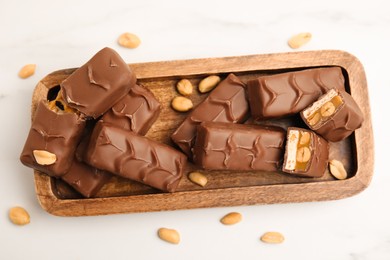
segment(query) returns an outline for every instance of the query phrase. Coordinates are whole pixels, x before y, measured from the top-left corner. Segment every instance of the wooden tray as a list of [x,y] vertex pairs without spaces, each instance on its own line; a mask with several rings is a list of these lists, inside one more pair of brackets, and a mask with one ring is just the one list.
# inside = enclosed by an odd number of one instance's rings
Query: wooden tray
[[[198,82],[208,74],[218,74],[223,77],[232,71],[244,81],[258,76],[315,67],[338,66],[342,68],[346,81],[346,87],[361,108],[365,119],[362,127],[345,141],[331,144],[330,159],[337,159],[343,162],[348,172],[348,178],[344,180],[335,180],[327,171],[324,177],[315,179],[295,177],[278,172],[232,172],[222,171],[204,172],[210,182],[203,188],[192,183],[184,176],[178,187],[178,191],[172,194],[162,193],[152,188],[126,179],[115,177],[98,193],[96,198],[88,199],[81,198],[64,184],[35,170],[35,188],[41,206],[51,214],[62,216],[73,216],[96,215],[139,212],[246,205],[331,200],[345,198],[359,193],[369,185],[373,173],[374,153],[371,118],[366,78],[362,64],[353,56],[343,51],[325,50],[327,51],[317,51],[271,54],[231,57],[130,64],[137,76],[138,82],[151,90],[161,102],[163,107],[160,117],[148,133],[147,136],[155,140],[172,145],[170,135],[185,117],[186,113],[177,113],[170,108],[170,102],[176,94],[175,85],[180,78],[189,78],[196,87]],[[51,73],[39,82],[33,94],[32,115],[34,114],[38,101],[47,97],[49,89],[57,85],[75,70],[66,69]],[[196,93],[191,98],[196,106],[208,95]],[[189,164],[187,173],[196,169],[195,165]],[[282,119],[281,123],[286,124]]]

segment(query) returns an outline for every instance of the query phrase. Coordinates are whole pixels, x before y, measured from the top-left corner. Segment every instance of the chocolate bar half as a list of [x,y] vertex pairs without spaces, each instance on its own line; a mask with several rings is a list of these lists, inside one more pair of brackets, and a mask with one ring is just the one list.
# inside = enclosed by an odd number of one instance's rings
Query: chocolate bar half
[[252,116],[256,119],[267,119],[286,116],[298,113],[312,103],[329,90],[333,88],[344,90],[344,78],[340,67],[330,67],[328,68],[323,68],[309,69],[266,76],[262,76],[256,79],[247,81],[247,87],[249,102]]
[[74,159],[69,171],[64,175],[60,178],[71,186],[78,192],[87,198],[92,197],[103,187],[103,185],[107,183],[112,176],[107,172],[97,169],[82,162],[80,162],[76,159]]
[[136,84],[132,87],[127,95],[120,100],[104,114],[101,120],[105,123],[109,123],[124,129],[129,130],[141,135],[145,135],[152,125],[157,119],[160,113],[161,105],[150,90]]
[[99,117],[104,113],[129,92],[130,88],[134,86],[136,82],[136,77],[130,68],[114,50],[109,48],[104,48],[96,54],[85,64],[76,70],[66,79],[61,84],[61,91],[65,102],[71,107],[78,110],[87,116],[95,118]]
[[75,150],[79,142],[85,126],[85,118],[78,113],[74,113],[73,110],[68,108],[57,99],[51,102],[45,101],[41,101],[38,105],[26,142],[20,157],[21,162],[27,166],[38,170],[52,176],[59,177],[67,173],[73,162]]
[[185,155],[167,145],[159,143],[129,131],[110,125],[98,122],[94,129],[90,140],[85,159],[87,163],[99,169],[105,170],[122,177],[131,179],[148,185],[163,191],[174,192],[182,176],[187,160]]
[[307,129],[294,127],[289,127],[287,131],[287,137],[283,167],[283,171],[290,174],[306,177],[322,177],[324,174],[328,163],[329,149],[329,145],[326,140],[312,131]]
[[301,117],[308,127],[329,141],[335,142],[340,141],[346,138],[362,125],[363,121],[363,116],[361,111],[352,96],[344,91],[340,91],[336,89],[332,89],[300,113]]
[[196,135],[197,127],[200,123],[208,121],[220,122],[239,123],[244,122],[249,113],[249,105],[247,101],[245,92],[246,86],[240,79],[233,74],[229,74],[227,78],[220,83],[209,95],[208,97],[193,110],[171,136],[172,140],[179,146],[181,150],[191,158],[192,154],[191,149],[194,143]]
[[264,126],[246,125],[227,123],[203,122],[198,127],[198,131],[196,141],[193,150],[193,158],[195,163],[205,169],[212,170],[250,170],[277,171],[283,158],[285,131],[278,127]]

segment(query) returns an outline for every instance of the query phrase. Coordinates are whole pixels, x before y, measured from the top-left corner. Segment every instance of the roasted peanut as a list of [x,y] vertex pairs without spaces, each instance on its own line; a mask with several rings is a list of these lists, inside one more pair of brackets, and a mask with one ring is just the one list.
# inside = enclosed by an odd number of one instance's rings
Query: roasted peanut
[[309,143],[310,139],[310,133],[308,132],[302,132],[301,137],[299,143],[301,145],[305,145]]
[[207,184],[208,181],[206,177],[202,173],[198,172],[191,172],[188,177],[192,182],[199,185],[203,187]]
[[175,230],[173,229],[161,228],[158,230],[158,234],[159,238],[167,242],[174,244],[179,244],[180,240],[180,234]]
[[9,210],[9,217],[12,222],[17,225],[25,225],[30,223],[30,216],[28,213],[24,208],[20,207],[14,207]]
[[277,232],[266,232],[266,233],[262,235],[260,239],[264,242],[267,243],[278,244],[283,242],[284,241],[284,237],[281,233]]
[[34,150],[33,153],[33,155],[37,163],[41,165],[50,165],[55,163],[57,159],[55,154],[49,152],[44,150]]
[[118,44],[122,46],[122,47],[131,48],[131,49],[136,48],[140,45],[141,42],[138,36],[134,34],[126,32],[126,33],[121,34],[118,39]]
[[220,222],[225,225],[231,225],[239,223],[242,219],[242,215],[240,213],[236,212],[232,212],[227,214],[220,220]]
[[179,81],[176,86],[177,90],[180,94],[184,96],[188,96],[192,94],[193,92],[193,87],[191,82],[187,79],[183,79]]
[[204,93],[211,91],[213,89],[218,85],[221,80],[220,76],[212,75],[201,80],[198,87],[199,91],[199,92]]
[[314,125],[316,125],[321,119],[321,117],[319,113],[316,113],[312,116],[310,116],[312,117],[308,119],[308,123],[313,126]]
[[311,33],[300,33],[293,36],[288,40],[288,45],[293,49],[295,49],[299,48],[305,44],[309,42],[312,37]]
[[193,104],[191,100],[187,98],[179,96],[178,96],[173,99],[171,104],[174,110],[181,112],[185,112],[188,111],[193,108]]
[[296,161],[301,163],[305,163],[309,161],[311,157],[311,152],[309,148],[307,147],[302,147],[298,149],[296,155]]
[[342,180],[347,178],[347,173],[345,169],[343,164],[340,161],[336,160],[331,160],[329,163],[329,169],[331,174],[337,179]]
[[325,117],[329,117],[330,116],[334,113],[336,109],[333,103],[332,102],[328,102],[326,103],[322,106],[320,110],[321,116]]
[[36,64],[28,64],[24,66],[20,69],[20,70],[18,74],[20,78],[24,79],[29,77],[33,75],[35,72],[36,68]]

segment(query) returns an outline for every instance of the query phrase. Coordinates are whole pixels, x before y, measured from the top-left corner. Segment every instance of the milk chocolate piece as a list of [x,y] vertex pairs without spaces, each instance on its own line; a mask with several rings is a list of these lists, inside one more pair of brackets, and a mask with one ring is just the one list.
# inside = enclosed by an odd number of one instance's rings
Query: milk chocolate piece
[[99,122],[96,126],[92,134],[87,153],[85,158],[87,163],[97,168],[108,171],[117,175],[134,180],[164,191],[174,192],[182,176],[187,161],[185,155],[170,147],[164,144],[158,143],[145,137],[136,134],[132,132]]
[[312,103],[329,90],[333,88],[344,90],[344,79],[340,67],[325,68],[309,69],[300,71],[284,73],[266,76],[262,76],[256,79],[248,81],[248,97],[252,116],[256,119],[266,119],[286,116],[298,113]]
[[197,127],[201,122],[212,121],[217,122],[240,123],[246,120],[249,113],[249,106],[247,101],[245,92],[246,86],[240,79],[233,74],[229,74],[229,76],[218,85],[201,104],[198,105],[188,116],[176,130],[171,137],[174,142],[191,158],[191,149],[195,140]]
[[160,104],[151,91],[136,84],[132,87],[127,95],[120,100],[102,116],[102,121],[105,123],[109,123],[120,128],[133,131],[134,132],[141,135],[145,135],[152,125],[158,118],[161,108]]
[[344,91],[339,91],[335,89],[332,89],[307,108],[300,113],[301,117],[308,127],[329,141],[335,142],[340,141],[346,138],[362,125],[363,119],[362,113],[355,101],[349,94]]
[[95,168],[79,161],[75,159],[72,164],[69,170],[65,175],[61,176],[61,179],[67,183],[71,186],[77,191],[85,197],[92,197],[102,188],[104,184],[108,182],[111,177],[109,173]]
[[284,158],[283,171],[291,174],[306,177],[322,177],[324,174],[328,163],[329,145],[327,141],[310,130],[294,127],[289,127],[287,131],[287,139]]
[[61,84],[61,91],[65,101],[69,106],[78,110],[89,117],[97,118],[109,109],[118,101],[128,93],[131,87],[135,85],[136,79],[135,75],[129,67],[115,51],[109,48],[104,48],[96,54],[84,65],[76,70],[66,79]]
[[[21,162],[27,166],[38,170],[52,176],[58,177],[64,175],[69,169],[72,164],[74,157],[75,150],[81,137],[85,125],[85,121],[84,117],[74,113],[56,112],[50,109],[47,101],[41,101],[38,105],[32,125],[24,147],[20,157]],[[55,163],[48,165],[42,165],[37,162],[33,152],[38,150],[46,151],[56,155]]]
[[285,132],[282,128],[261,126],[234,124],[228,123],[203,122],[198,127],[197,138],[193,150],[193,158],[195,163],[205,169],[210,170],[239,170],[248,171],[252,170],[273,171],[278,170],[283,157],[283,153],[285,136]]

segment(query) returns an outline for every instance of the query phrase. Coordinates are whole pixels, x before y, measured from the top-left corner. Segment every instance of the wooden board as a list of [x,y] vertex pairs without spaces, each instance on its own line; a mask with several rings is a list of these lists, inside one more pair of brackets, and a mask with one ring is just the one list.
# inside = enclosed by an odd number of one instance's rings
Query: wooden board
[[[176,83],[183,78],[190,79],[194,86],[208,74],[217,74],[223,77],[232,71],[245,82],[258,76],[317,67],[338,66],[342,68],[346,81],[346,87],[361,108],[365,119],[362,127],[346,140],[338,143],[331,143],[330,159],[337,159],[343,162],[348,172],[348,178],[344,180],[336,180],[327,171],[322,178],[305,178],[295,177],[279,172],[256,172],[202,171],[210,182],[203,188],[190,182],[187,177],[188,173],[198,168],[190,163],[185,175],[179,185],[177,193],[163,193],[144,185],[123,178],[115,177],[97,194],[96,198],[86,199],[80,197],[66,185],[35,170],[35,181],[36,193],[42,207],[51,214],[62,216],[79,216],[198,208],[311,201],[333,200],[352,196],[364,190],[369,184],[373,174],[374,152],[370,108],[365,73],[362,65],[354,56],[342,51],[318,51],[270,54],[233,57],[142,63],[129,65],[135,72],[140,83],[151,90],[162,104],[162,111],[158,120],[147,134],[149,138],[172,145],[170,135],[185,117],[187,113],[178,113],[171,109],[170,102],[174,96],[178,95],[175,89]],[[75,70],[67,69],[51,73],[39,82],[34,91],[32,105],[32,117],[39,101],[47,97],[49,89],[57,85]],[[195,105],[199,104],[207,95],[196,92],[191,98]],[[278,120],[283,125],[295,124],[294,119]]]

